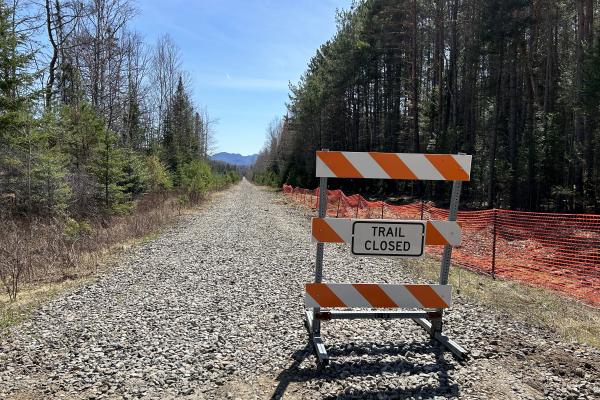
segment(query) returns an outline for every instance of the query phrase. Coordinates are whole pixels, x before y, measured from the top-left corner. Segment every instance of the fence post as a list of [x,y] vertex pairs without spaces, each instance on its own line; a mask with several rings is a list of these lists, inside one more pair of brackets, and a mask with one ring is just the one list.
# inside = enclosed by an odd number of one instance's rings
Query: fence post
[[359,206],[359,200],[357,200],[356,213],[356,218],[358,218]]
[[420,220],[423,220],[424,212],[424,202],[422,198],[421,197],[420,210]]
[[336,217],[339,217],[339,213],[341,198],[341,192],[338,198],[338,203],[337,208]]
[[384,219],[384,210],[385,202],[382,202],[382,206],[381,219]]
[[492,253],[492,268],[491,272],[492,274],[492,278],[495,279],[496,259],[496,253],[497,231],[497,210],[495,207],[493,210],[493,232]]

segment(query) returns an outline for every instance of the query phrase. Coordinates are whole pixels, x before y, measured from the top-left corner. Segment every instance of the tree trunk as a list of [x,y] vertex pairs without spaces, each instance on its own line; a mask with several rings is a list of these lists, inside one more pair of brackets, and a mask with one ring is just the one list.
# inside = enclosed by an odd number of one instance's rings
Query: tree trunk
[[418,52],[418,17],[417,0],[413,0],[412,5],[412,28],[411,39],[412,43],[411,60],[411,110],[413,145],[412,151],[415,153],[420,153],[420,146],[419,117],[419,91],[420,75],[418,70],[419,66],[418,60],[419,56]]
[[494,127],[492,130],[492,136],[490,142],[490,162],[488,188],[488,208],[495,208],[496,191],[496,162],[497,150],[498,136],[500,129],[500,119],[502,103],[502,87],[504,48],[503,39],[500,44],[500,50],[497,63],[496,93],[495,108]]

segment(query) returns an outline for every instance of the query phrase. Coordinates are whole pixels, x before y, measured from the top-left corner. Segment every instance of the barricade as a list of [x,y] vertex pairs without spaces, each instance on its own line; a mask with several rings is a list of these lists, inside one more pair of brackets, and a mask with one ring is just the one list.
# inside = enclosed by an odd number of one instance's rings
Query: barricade
[[[457,219],[462,225],[462,245],[455,248],[453,255],[453,263],[466,269],[500,278],[509,279],[536,286],[552,289],[596,307],[600,307],[600,215],[528,212],[499,209],[460,211]],[[329,190],[327,216],[345,218],[367,218],[440,219],[447,218],[448,210],[437,208],[430,203],[420,202],[397,206],[380,201],[368,201],[358,194],[347,196],[340,190]],[[318,206],[318,190],[299,189],[285,184],[282,191],[293,199],[294,193],[303,192],[303,198],[294,198],[313,208]],[[425,251],[434,256],[441,256],[441,249],[434,247],[426,247]]]
[[[318,197],[318,217],[312,219],[312,238],[317,244],[314,283],[306,284],[305,303],[305,325],[319,365],[323,366],[328,363],[329,357],[321,336],[321,322],[333,319],[411,319],[428,332],[432,338],[459,358],[464,358],[468,352],[455,342],[442,334],[444,310],[451,305],[451,287],[448,283],[452,247],[461,244],[461,229],[456,220],[462,182],[470,179],[471,156],[459,155],[382,153],[374,152],[364,153],[331,151],[317,151],[316,156],[316,176],[320,178]],[[322,283],[324,243],[350,243],[351,251],[354,256],[417,257],[423,256],[425,246],[444,246],[438,285],[355,283]],[[385,219],[385,202],[370,202],[358,197],[346,201],[342,208],[341,203],[343,192],[327,190],[327,178],[348,178],[453,181],[449,213],[446,221],[436,220],[409,220]],[[316,201],[309,191],[284,187],[284,191],[303,203],[311,205]],[[358,211],[362,202],[366,202],[367,209],[381,206],[381,219],[358,219]],[[356,202],[356,218],[348,218],[348,206],[352,207]],[[328,213],[334,210],[337,217],[342,213],[345,218],[327,218]],[[333,202],[331,197],[337,197],[337,205]],[[352,308],[368,308],[359,311]],[[398,310],[408,308],[419,310]]]

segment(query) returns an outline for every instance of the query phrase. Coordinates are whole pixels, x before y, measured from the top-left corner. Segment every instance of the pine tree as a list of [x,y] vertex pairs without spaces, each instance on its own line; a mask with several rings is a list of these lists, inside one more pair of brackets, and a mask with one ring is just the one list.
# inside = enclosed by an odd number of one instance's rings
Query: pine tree
[[133,208],[129,198],[126,194],[127,187],[125,170],[126,166],[126,162],[122,149],[116,146],[117,140],[117,135],[106,127],[104,125],[94,153],[93,163],[88,168],[96,178],[99,185],[96,193],[96,197],[104,213],[111,214],[120,214],[129,212]]
[[124,115],[124,133],[123,142],[126,147],[137,150],[143,149],[145,144],[145,131],[142,122],[142,113],[140,107],[139,100],[136,93],[129,91],[126,107],[126,112]]
[[83,102],[70,106],[65,106],[61,109],[60,118],[61,127],[64,133],[64,137],[62,145],[63,151],[67,158],[70,177],[69,181],[73,194],[73,202],[70,210],[74,215],[83,216],[97,213],[99,204],[98,200],[101,196],[97,194],[102,190],[98,181],[98,176],[96,164],[101,161],[97,153],[101,147],[101,142],[104,137],[105,127],[103,122],[89,104]]
[[182,78],[180,76],[176,90],[167,113],[167,118],[164,124],[165,130],[163,137],[163,143],[166,153],[165,157],[170,169],[174,172],[180,166],[189,162],[197,156],[198,152],[198,139],[194,129],[194,117],[193,108],[185,89]]
[[48,109],[32,131],[31,138],[35,142],[34,155],[31,170],[31,205],[40,215],[49,216],[63,215],[67,212],[71,196],[71,190],[67,182],[67,164],[68,160],[61,145],[64,134],[56,119],[56,115]]
[[193,132],[194,138],[197,142],[197,157],[206,158],[205,150],[206,148],[205,144],[207,140],[207,136],[205,130],[205,126],[204,122],[201,117],[199,112],[194,112],[194,125]]
[[33,102],[40,92],[32,89],[32,83],[38,74],[34,72],[32,63],[34,54],[27,49],[25,33],[20,33],[14,19],[14,10],[7,6],[4,0],[0,0],[0,178],[3,182],[0,191],[12,193],[15,197],[17,206],[26,212],[34,212],[34,191],[36,184],[34,180],[34,169],[38,158],[52,158],[49,154],[41,153],[48,148],[44,142],[47,138],[34,128],[34,121],[32,115]]

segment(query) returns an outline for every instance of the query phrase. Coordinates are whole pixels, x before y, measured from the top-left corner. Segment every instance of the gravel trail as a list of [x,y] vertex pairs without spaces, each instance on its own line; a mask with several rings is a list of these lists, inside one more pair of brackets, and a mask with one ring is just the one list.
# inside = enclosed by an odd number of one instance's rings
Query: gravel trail
[[[600,353],[594,349],[557,340],[553,333],[530,327],[458,297],[447,316],[446,333],[472,352],[472,358],[461,364],[429,342],[426,333],[410,321],[336,321],[323,323],[322,333],[333,360],[325,371],[317,371],[302,322],[303,284],[313,279],[314,246],[309,239],[309,213],[286,202],[282,195],[264,191],[245,181],[216,196],[202,209],[156,239],[125,253],[118,263],[95,282],[64,294],[40,308],[28,319],[0,338],[0,399],[106,398],[275,399],[459,398],[472,399],[600,399]],[[346,246],[326,246],[324,280],[334,282],[382,282],[398,283],[408,280],[400,263],[380,259],[352,258]]]

